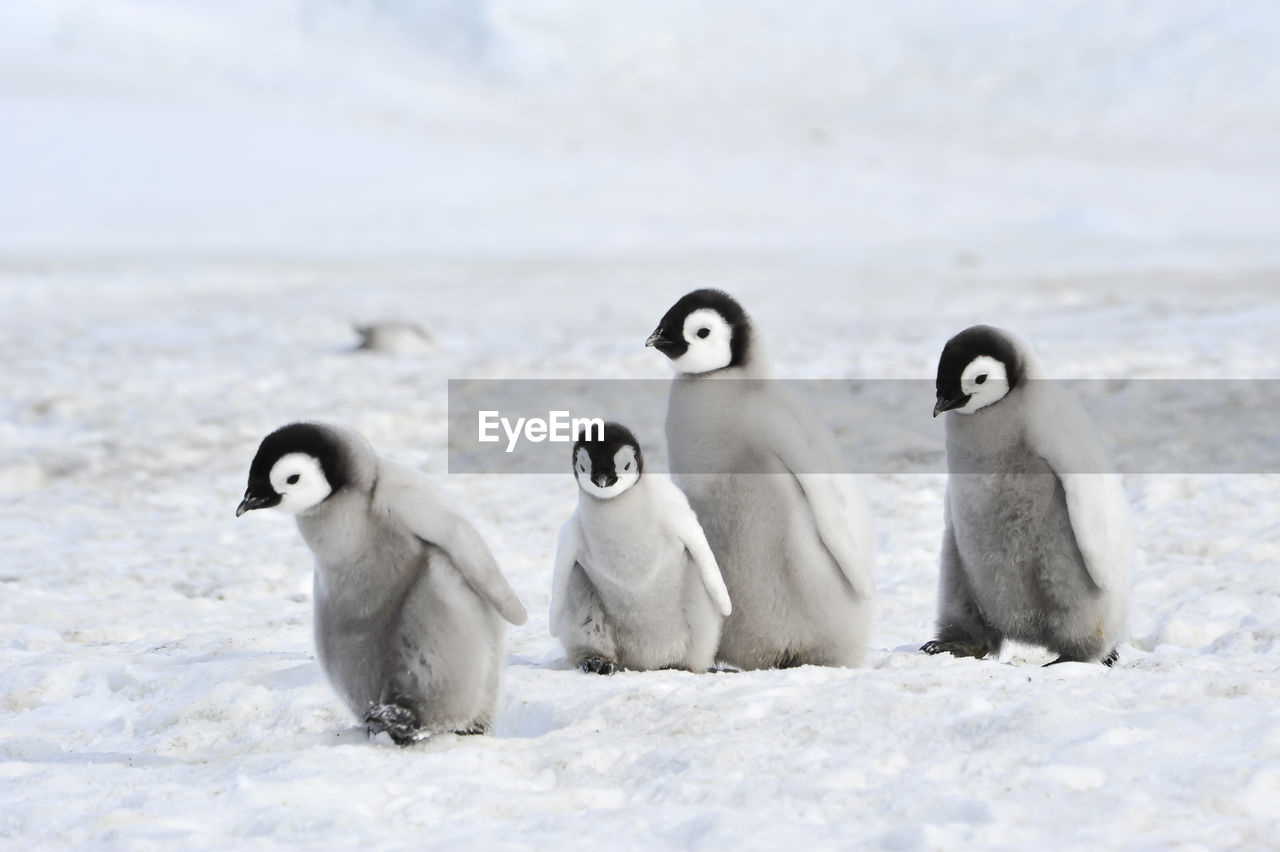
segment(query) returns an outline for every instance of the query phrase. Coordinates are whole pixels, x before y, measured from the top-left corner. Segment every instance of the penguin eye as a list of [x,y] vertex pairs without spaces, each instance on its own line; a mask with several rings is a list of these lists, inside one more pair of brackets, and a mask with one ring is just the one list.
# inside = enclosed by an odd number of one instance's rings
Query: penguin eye
[[298,484],[296,483],[300,480],[300,475],[295,473],[287,478],[286,482],[290,485]]
[[631,468],[631,462],[627,462],[624,467],[624,471],[629,471]]
[[585,473],[585,466],[579,463],[578,467],[579,471]]
[[710,329],[705,327],[699,329],[696,334],[700,338],[704,339],[710,335]]
[[974,379],[975,383],[979,385],[984,384],[987,378],[987,374],[981,374]]

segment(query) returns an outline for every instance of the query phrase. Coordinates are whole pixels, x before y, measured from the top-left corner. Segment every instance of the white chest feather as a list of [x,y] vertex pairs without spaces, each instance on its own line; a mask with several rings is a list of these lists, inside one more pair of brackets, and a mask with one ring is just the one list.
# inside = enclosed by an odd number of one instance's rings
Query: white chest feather
[[636,593],[661,580],[662,575],[673,566],[682,564],[684,547],[663,521],[660,511],[661,507],[642,485],[611,501],[584,499],[579,508],[582,538],[581,562],[593,581],[603,588]]

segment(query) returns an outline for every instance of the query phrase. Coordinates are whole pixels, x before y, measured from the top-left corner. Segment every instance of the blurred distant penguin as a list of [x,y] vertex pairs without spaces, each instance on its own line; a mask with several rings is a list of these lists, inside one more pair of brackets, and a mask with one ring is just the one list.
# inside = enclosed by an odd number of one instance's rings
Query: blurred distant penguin
[[235,514],[272,506],[296,516],[298,528],[315,557],[315,638],[320,664],[339,695],[373,733],[386,731],[397,744],[405,745],[441,732],[482,733],[491,725],[502,663],[505,623],[524,624],[527,615],[478,534],[423,474],[378,456],[362,436],[346,428],[318,423],[294,423],[278,429],[263,440],[250,467],[247,491]]
[[551,632],[560,639],[573,663],[585,671],[608,675],[618,668],[641,670],[676,668],[702,673],[713,666],[723,619],[731,612],[729,595],[696,516],[681,491],[665,477],[646,474],[640,446],[632,433],[622,424],[607,422],[600,436],[582,432],[573,446],[572,468],[580,490],[578,508],[561,529],[554,571],[550,618]]
[[948,411],[945,422],[948,469],[936,639],[923,645],[924,652],[978,657],[998,653],[1005,638],[1046,647],[1060,656],[1055,662],[1099,660],[1110,667],[1117,659],[1116,645],[1124,638],[1131,542],[1128,500],[1086,413],[1064,389],[1047,378],[1043,366],[1027,344],[1002,329],[976,325],[954,336],[944,347],[937,371],[934,416]]
[[356,351],[372,351],[404,355],[419,355],[430,354],[436,351],[435,342],[427,332],[415,323],[404,321],[385,321],[362,325],[353,325],[354,329],[361,338],[360,342],[356,347]]
[[816,665],[853,666],[865,655],[874,582],[871,569],[874,545],[869,514],[862,498],[845,475],[838,448],[828,428],[784,385],[769,380],[767,362],[756,330],[741,305],[723,291],[705,289],[688,293],[669,309],[645,344],[667,355],[677,371],[670,390],[666,427],[671,470],[695,511],[718,562],[734,607],[725,623],[717,659],[741,669]]

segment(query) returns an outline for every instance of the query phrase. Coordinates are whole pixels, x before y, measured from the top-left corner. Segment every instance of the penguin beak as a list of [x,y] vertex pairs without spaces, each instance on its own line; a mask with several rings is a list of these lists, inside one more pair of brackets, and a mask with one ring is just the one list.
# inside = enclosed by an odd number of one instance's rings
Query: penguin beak
[[235,513],[237,518],[252,510],[274,506],[280,502],[280,495],[274,495],[266,496],[258,495],[254,495],[247,492],[244,498],[238,506]]
[[683,343],[672,339],[665,335],[664,331],[660,326],[646,339],[645,346],[655,348],[663,354],[670,358],[674,358],[683,353]]
[[935,419],[940,413],[962,407],[969,402],[970,395],[948,399],[939,396],[932,413]]

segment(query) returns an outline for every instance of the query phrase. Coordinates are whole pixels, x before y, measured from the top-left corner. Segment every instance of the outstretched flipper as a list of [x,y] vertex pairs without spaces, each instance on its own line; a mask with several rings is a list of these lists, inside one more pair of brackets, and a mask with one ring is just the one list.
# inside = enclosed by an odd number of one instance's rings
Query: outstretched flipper
[[553,574],[549,615],[549,629],[552,636],[560,638],[560,627],[568,600],[570,578],[578,564],[578,558],[581,547],[581,536],[579,532],[576,512],[562,526],[559,535]]
[[667,511],[663,515],[674,524],[674,531],[697,569],[703,585],[720,615],[728,618],[732,611],[731,601],[719,567],[696,515],[683,492],[666,478],[655,478],[650,486],[663,502]]
[[423,541],[438,547],[446,553],[471,589],[491,604],[510,623],[517,626],[526,623],[527,614],[500,570],[492,554],[471,524],[458,514],[444,497],[426,477],[403,465],[380,460],[375,507],[393,515]]
[[1101,590],[1123,593],[1132,551],[1132,538],[1129,506],[1119,476],[1111,464],[1091,422],[1076,400],[1054,382],[1032,382],[1026,391],[1036,397],[1028,403],[1028,410],[1037,412],[1028,434],[1032,445],[1057,476],[1063,487],[1072,529],[1091,581]]
[[844,473],[839,451],[828,429],[796,398],[789,394],[781,394],[787,405],[753,412],[753,422],[758,422],[764,427],[766,442],[781,463],[799,483],[814,518],[819,536],[853,590],[860,598],[869,599],[876,593],[872,568],[874,545],[870,515],[864,500]]

